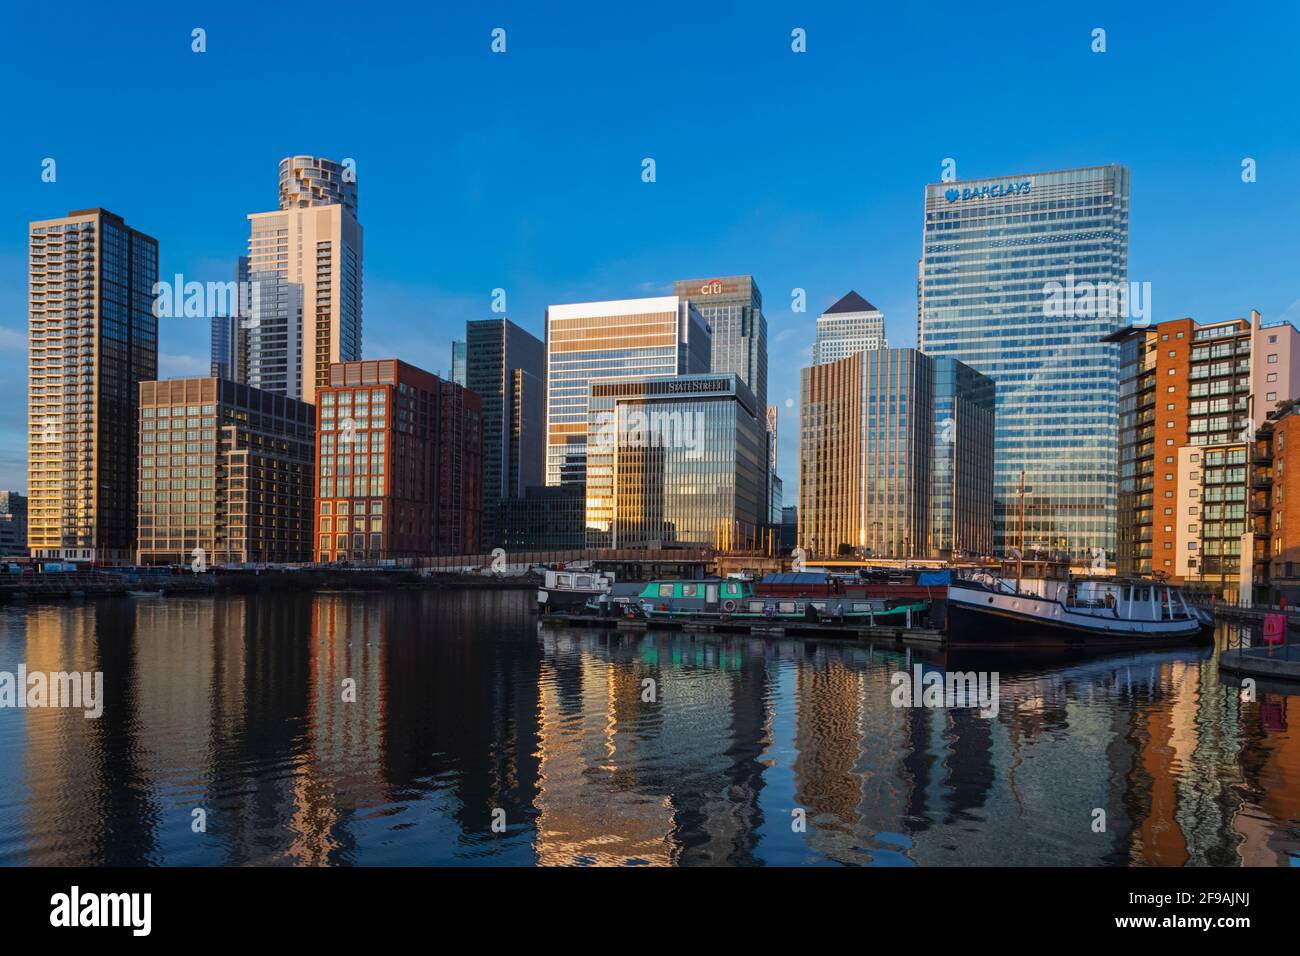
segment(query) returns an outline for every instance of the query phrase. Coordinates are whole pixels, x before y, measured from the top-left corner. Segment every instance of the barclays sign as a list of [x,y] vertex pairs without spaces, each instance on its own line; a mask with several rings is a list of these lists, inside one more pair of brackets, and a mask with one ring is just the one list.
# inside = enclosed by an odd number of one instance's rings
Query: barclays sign
[[944,195],[949,203],[979,199],[1015,197],[1029,194],[1033,187],[1033,179],[1023,181],[980,186],[969,186],[961,188],[951,187],[946,190]]

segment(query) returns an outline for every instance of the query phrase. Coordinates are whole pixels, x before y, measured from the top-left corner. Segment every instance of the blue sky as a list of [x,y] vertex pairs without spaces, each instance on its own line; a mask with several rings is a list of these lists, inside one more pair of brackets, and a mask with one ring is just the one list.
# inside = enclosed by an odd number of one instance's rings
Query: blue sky
[[[247,213],[276,208],[278,160],[297,153],[356,159],[365,250],[364,356],[396,356],[440,372],[466,320],[490,316],[492,289],[506,288],[509,317],[540,336],[546,304],[667,293],[673,279],[750,272],[763,290],[770,337],[770,401],[781,405],[781,466],[789,498],[796,492],[798,367],[807,364],[816,314],[852,287],[885,311],[891,345],[913,345],[924,188],[952,156],[962,179],[1122,161],[1132,168],[1130,279],[1151,282],[1154,320],[1189,315],[1206,322],[1262,311],[1266,321],[1300,317],[1297,56],[1300,16],[1290,4],[1137,9],[1135,4],[962,4],[911,10],[893,4],[649,3],[312,4],[140,3],[130,5],[9,3],[0,40],[4,143],[0,170],[0,401],[14,413],[0,418],[0,487],[25,489],[26,222],[102,205],[161,241],[161,274],[225,281],[247,241]],[[207,374],[207,323],[169,318],[160,322],[161,375]],[[791,289],[807,289],[808,312],[791,313]],[[807,53],[791,52],[791,29],[807,30]],[[1258,182],[1241,182],[1242,158],[1257,160]],[[207,53],[191,53],[192,28],[206,29]],[[57,183],[40,181],[43,158],[57,159]],[[657,183],[641,182],[642,158],[656,159]],[[489,50],[494,27],[506,29],[507,53]],[[1107,52],[1093,54],[1091,31],[1105,28]]]

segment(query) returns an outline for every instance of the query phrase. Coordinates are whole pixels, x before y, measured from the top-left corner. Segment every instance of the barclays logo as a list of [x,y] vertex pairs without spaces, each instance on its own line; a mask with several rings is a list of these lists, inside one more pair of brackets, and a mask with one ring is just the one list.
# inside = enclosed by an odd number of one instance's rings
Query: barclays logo
[[964,201],[976,199],[999,198],[1024,195],[1032,192],[1033,180],[1026,180],[1021,182],[987,185],[978,187],[950,188],[945,191],[944,196],[950,204],[959,200]]

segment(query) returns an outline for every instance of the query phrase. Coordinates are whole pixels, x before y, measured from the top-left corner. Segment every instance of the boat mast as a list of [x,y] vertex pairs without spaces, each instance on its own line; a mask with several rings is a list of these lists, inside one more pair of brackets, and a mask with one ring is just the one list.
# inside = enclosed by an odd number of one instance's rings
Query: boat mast
[[1023,557],[1024,549],[1024,505],[1025,483],[1025,472],[1022,467],[1019,482],[1018,505],[1018,541],[1017,556],[1016,589],[1019,593],[1021,582]]

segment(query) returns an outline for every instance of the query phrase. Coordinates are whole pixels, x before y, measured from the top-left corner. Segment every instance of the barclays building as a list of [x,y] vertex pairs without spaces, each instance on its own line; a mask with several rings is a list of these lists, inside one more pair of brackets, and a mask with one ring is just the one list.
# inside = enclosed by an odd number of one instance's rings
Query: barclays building
[[931,184],[926,188],[923,248],[919,278],[918,345],[926,354],[958,359],[996,382],[995,549],[1000,553],[1017,546],[1069,553],[1076,563],[1094,562],[1101,548],[1110,560],[1115,549],[1119,371],[1118,347],[1101,339],[1127,324],[1129,172],[1123,165]]

